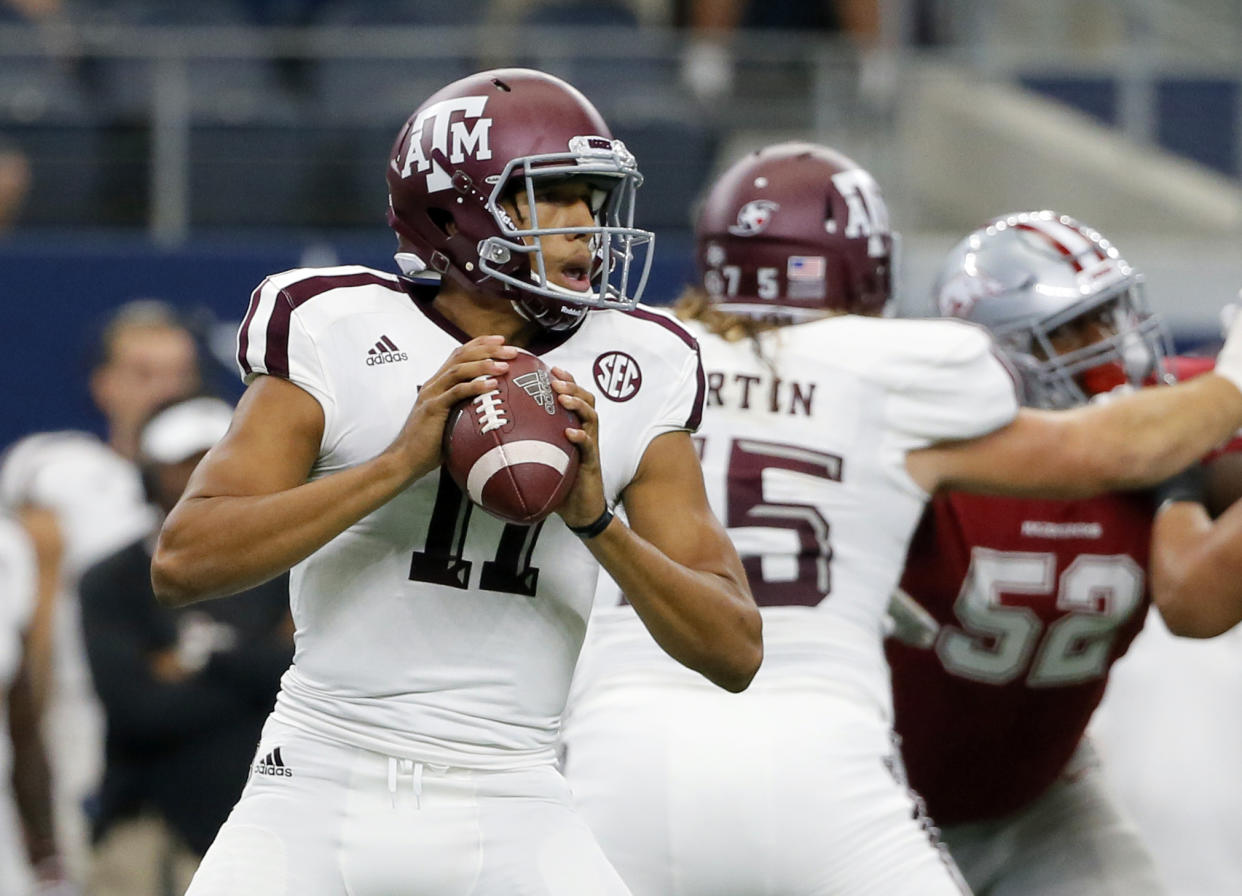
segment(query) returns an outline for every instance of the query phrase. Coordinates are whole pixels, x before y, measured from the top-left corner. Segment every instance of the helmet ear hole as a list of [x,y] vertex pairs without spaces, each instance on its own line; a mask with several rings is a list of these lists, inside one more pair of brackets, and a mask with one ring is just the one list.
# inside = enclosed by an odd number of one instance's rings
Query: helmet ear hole
[[432,224],[446,236],[451,236],[455,234],[458,229],[451,213],[444,209],[430,208],[427,212]]

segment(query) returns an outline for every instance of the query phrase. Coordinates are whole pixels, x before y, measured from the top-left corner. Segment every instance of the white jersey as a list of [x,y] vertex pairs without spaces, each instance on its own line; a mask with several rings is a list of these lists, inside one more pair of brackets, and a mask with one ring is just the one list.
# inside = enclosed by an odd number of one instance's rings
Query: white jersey
[[16,521],[0,516],[0,594],[4,595],[0,603],[0,691],[7,692],[19,665],[23,650],[22,639],[34,609],[34,601],[37,582],[33,549],[22,527]]
[[39,433],[22,438],[5,451],[0,469],[0,504],[11,508],[30,503],[55,512],[63,544],[60,591],[56,596],[53,638],[53,684],[42,725],[52,770],[53,797],[61,848],[71,868],[80,873],[89,858],[89,833],[82,805],[97,788],[103,762],[105,718],[91,679],[82,636],[77,590],[79,577],[90,566],[154,530],[158,513],[147,503],[137,467],[91,433],[71,430]]
[[12,799],[12,743],[9,735],[8,694],[23,657],[23,639],[35,607],[37,576],[34,551],[23,528],[11,519],[0,517],[0,733],[0,806],[0,893],[23,893],[28,884],[27,861],[22,847],[23,839],[20,823]]
[[[751,340],[729,342],[690,325],[700,342],[707,381],[706,410],[698,437],[709,499],[745,562],[753,593],[764,617],[765,659],[751,690],[790,680],[817,682],[819,686],[875,703],[891,716],[891,700],[882,646],[884,617],[890,593],[899,580],[910,538],[929,496],[908,476],[906,453],[940,441],[980,436],[1011,422],[1018,409],[1015,381],[992,351],[989,335],[975,326],[951,320],[897,320],[845,315],[763,333],[757,353]],[[640,627],[631,609],[606,593],[604,582],[576,690],[603,681],[622,682],[633,675],[687,675],[663,655]]]
[[89,432],[68,430],[34,434],[18,440],[5,452],[0,470],[0,502],[11,508],[31,503],[54,511],[61,527],[65,554],[61,570],[72,583],[89,566],[152,531],[156,522],[156,511],[147,503],[137,467]]
[[[477,768],[515,767],[550,762],[570,679],[582,642],[599,567],[586,548],[555,515],[534,527],[509,526],[470,504],[446,475],[437,469],[293,568],[290,587],[296,634],[294,665],[284,677],[274,715],[289,724],[391,756]],[[416,302],[393,276],[360,267],[289,271],[269,278],[256,290],[239,335],[239,362],[246,381],[262,373],[289,379],[319,400],[326,418],[315,478],[370,460],[390,444],[408,417],[420,386],[467,337],[425,303]],[[573,334],[548,334],[547,345],[530,346],[548,365],[564,367],[597,396],[602,467],[608,499],[615,502],[632,477],[647,446],[660,433],[695,428],[703,401],[702,371],[693,339],[667,314],[641,309],[632,313],[593,311]]]

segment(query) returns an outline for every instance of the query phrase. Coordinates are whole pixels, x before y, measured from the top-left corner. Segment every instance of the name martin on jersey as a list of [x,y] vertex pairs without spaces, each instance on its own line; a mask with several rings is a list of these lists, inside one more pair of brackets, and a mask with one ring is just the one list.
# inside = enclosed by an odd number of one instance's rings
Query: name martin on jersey
[[744,410],[758,410],[793,416],[812,416],[816,383],[793,381],[742,373],[728,373],[720,371],[707,371],[706,376],[706,407],[727,406]]

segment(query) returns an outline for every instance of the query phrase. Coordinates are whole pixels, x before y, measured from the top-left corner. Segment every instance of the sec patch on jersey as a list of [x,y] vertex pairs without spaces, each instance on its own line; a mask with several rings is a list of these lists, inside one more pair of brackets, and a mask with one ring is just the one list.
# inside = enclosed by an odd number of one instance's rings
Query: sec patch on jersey
[[566,427],[579,428],[578,416],[561,406],[550,384],[551,372],[544,362],[529,352],[522,351],[510,361],[507,374],[497,377],[497,389],[456,405],[450,413],[444,432],[444,463],[455,482],[475,504],[506,522],[528,525],[541,521],[559,506],[575,482],[579,461],[578,448],[564,435]]

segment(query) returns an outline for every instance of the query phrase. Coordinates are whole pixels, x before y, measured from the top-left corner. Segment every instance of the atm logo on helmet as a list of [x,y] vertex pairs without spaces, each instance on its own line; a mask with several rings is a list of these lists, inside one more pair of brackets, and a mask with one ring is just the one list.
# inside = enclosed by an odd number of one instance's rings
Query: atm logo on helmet
[[451,164],[461,164],[467,157],[477,160],[488,160],[492,158],[489,140],[493,118],[483,116],[488,96],[469,96],[443,100],[427,107],[416,116],[410,126],[406,154],[400,172],[402,178],[409,178],[415,171],[426,176],[427,190],[433,193],[450,188],[452,184],[451,175],[443,168],[437,156],[444,157]]

